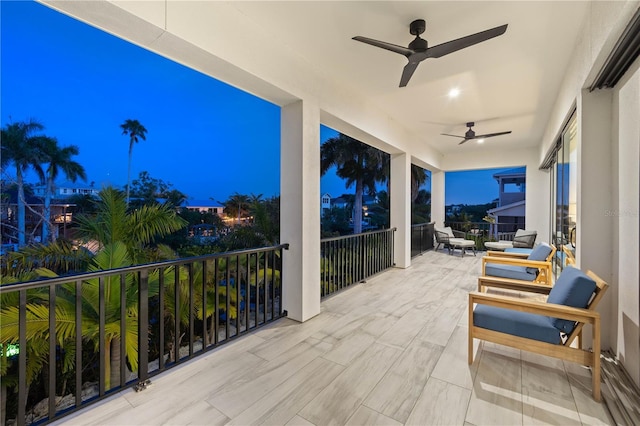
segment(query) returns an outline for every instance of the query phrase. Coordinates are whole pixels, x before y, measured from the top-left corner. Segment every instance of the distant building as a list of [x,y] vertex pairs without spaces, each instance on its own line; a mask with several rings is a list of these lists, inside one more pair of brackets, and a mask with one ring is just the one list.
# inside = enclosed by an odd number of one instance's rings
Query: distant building
[[[14,244],[18,242],[17,229],[17,193],[13,192],[5,194],[0,207],[0,215],[2,227],[2,244]],[[25,213],[25,232],[28,243],[41,242],[44,205],[43,198],[31,195],[25,195],[27,207]],[[72,220],[72,208],[76,205],[67,202],[64,198],[57,197],[51,200],[50,209],[51,234],[54,238],[63,237],[68,238],[67,231],[67,224],[70,224]]]
[[455,214],[460,212],[464,206],[463,204],[453,204],[445,207],[445,213],[447,216]]
[[328,193],[326,193],[321,196],[321,216],[323,216],[325,211],[330,209],[331,207],[331,195]]
[[[334,207],[341,208],[349,208],[350,203],[346,198],[340,197],[332,198],[329,193],[326,193],[321,196],[321,217],[327,211]],[[375,195],[363,195],[362,203],[363,209],[363,229],[368,229],[370,226],[370,218],[368,218],[368,209],[379,203],[379,198]],[[354,212],[352,206],[351,215],[351,220],[353,221]]]
[[215,214],[221,217],[224,216],[223,209],[224,211],[224,207],[217,202],[212,200],[204,200],[186,200],[181,203],[180,207],[186,208],[187,210],[196,211],[203,213],[208,213]]
[[514,232],[519,228],[525,229],[525,215],[526,208],[525,204],[526,188],[526,167],[521,167],[503,171],[493,175],[499,186],[499,195],[497,207],[487,211],[488,215],[494,217],[498,226],[497,232]]
[[[71,182],[63,182],[54,186],[54,191],[51,198],[58,198],[56,199],[67,198],[76,195],[85,195],[98,196],[99,190],[95,188],[92,184],[82,184]],[[44,197],[46,192],[46,187],[43,185],[39,185],[33,187],[34,195],[37,197]]]

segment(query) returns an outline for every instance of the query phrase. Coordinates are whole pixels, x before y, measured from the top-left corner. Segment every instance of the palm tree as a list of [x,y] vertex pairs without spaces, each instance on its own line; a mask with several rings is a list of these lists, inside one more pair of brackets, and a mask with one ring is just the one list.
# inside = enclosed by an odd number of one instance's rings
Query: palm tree
[[86,174],[82,165],[72,159],[72,156],[79,154],[79,147],[72,145],[61,148],[58,146],[58,142],[55,138],[43,137],[41,139],[44,157],[48,165],[45,174],[45,191],[44,210],[43,214],[44,218],[42,233],[42,242],[46,244],[49,238],[50,214],[50,204],[54,188],[55,181],[61,170],[67,179],[74,182],[78,179],[86,180]]
[[42,161],[42,155],[39,140],[41,136],[34,133],[44,129],[44,125],[32,118],[29,122],[18,122],[10,124],[1,130],[1,137],[2,141],[1,152],[1,163],[3,170],[8,164],[13,163],[16,169],[16,181],[18,189],[17,205],[18,215],[17,219],[18,225],[18,245],[21,247],[26,244],[26,217],[25,210],[24,175],[30,168],[34,169],[40,178],[43,178],[43,171],[40,165]]
[[224,204],[224,211],[227,216],[237,215],[237,224],[240,224],[241,215],[245,215],[250,206],[250,202],[251,200],[249,196],[235,192]]
[[416,165],[412,164],[411,167],[411,200],[413,203],[417,199],[420,188],[428,179],[428,176],[426,170]]
[[359,141],[343,134],[339,134],[339,136],[329,139],[321,146],[321,174],[324,175],[333,166],[337,167],[337,175],[346,180],[346,188],[355,183],[354,221],[354,233],[362,233],[362,197],[366,188],[370,194],[376,192],[376,182],[384,182],[388,173],[384,160],[382,152]]
[[146,140],[147,129],[137,120],[126,119],[124,123],[120,126],[123,131],[123,135],[129,135],[128,167],[127,184],[126,201],[127,205],[129,204],[131,164],[132,160],[132,154],[134,143],[138,143],[140,139]]
[[[96,240],[101,248],[89,264],[89,271],[106,270],[145,262],[152,257],[149,246],[157,238],[178,230],[185,226],[186,222],[177,216],[171,207],[163,205],[146,205],[134,211],[128,211],[124,195],[110,186],[100,192],[94,214],[78,216],[78,231],[85,240]],[[105,354],[107,389],[119,383],[121,337],[120,332],[120,277],[114,276],[105,279],[105,294],[107,310],[106,327],[106,349]],[[97,346],[99,342],[99,280],[91,279],[82,284],[82,323],[83,337]],[[132,275],[127,274],[124,290],[126,294],[126,356],[133,369],[136,370],[137,354],[137,332],[138,328],[137,293],[138,287]],[[75,339],[75,295],[74,284],[63,286],[56,300],[56,336],[62,342]],[[48,303],[48,294],[28,305],[28,331],[33,334],[28,341],[37,338],[48,342],[48,317],[48,310],[41,307]],[[0,312],[0,344],[18,342],[17,303],[3,303]],[[157,293],[158,278],[156,273],[149,276],[150,297]],[[68,253],[54,253],[48,252],[48,260],[52,265],[54,257],[68,258]],[[44,268],[37,268],[36,273],[52,278],[56,274]],[[8,282],[10,277],[2,276],[2,282]],[[174,275],[167,271],[167,279]],[[153,252],[167,252],[161,249]]]
[[187,225],[186,221],[178,216],[172,206],[165,204],[152,204],[144,205],[134,210],[128,210],[125,198],[121,192],[111,187],[107,187],[100,191],[95,213],[90,215],[81,215],[77,217],[78,231],[83,239],[97,241],[102,249],[119,241],[124,243],[132,262],[135,264],[147,261],[149,244],[153,243],[156,239],[170,234],[181,229]]

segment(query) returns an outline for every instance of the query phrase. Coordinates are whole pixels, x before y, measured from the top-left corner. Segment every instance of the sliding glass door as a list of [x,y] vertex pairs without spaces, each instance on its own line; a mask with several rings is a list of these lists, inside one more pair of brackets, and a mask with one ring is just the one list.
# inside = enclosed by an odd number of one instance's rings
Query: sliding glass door
[[555,268],[556,274],[564,267],[565,261],[564,247],[572,252],[575,257],[577,226],[577,137],[576,117],[575,112],[568,122],[560,137],[559,145],[551,171],[551,185],[552,209],[551,213],[552,233],[550,239],[558,250],[556,257]]

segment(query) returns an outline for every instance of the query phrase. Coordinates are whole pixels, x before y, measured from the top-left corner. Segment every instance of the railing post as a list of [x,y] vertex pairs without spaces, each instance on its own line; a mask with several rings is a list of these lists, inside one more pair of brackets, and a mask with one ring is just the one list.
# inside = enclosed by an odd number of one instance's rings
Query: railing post
[[26,408],[27,400],[26,369],[27,340],[26,335],[27,322],[26,319],[27,291],[22,289],[19,293],[19,346],[18,365],[19,369],[18,376],[18,418],[17,416],[18,425],[24,425],[26,422]]
[[148,304],[149,300],[148,273],[148,269],[142,269],[139,274],[138,309],[139,309],[138,326],[138,373],[139,383],[133,387],[137,391],[144,390],[150,383],[148,371],[148,346],[149,308]]

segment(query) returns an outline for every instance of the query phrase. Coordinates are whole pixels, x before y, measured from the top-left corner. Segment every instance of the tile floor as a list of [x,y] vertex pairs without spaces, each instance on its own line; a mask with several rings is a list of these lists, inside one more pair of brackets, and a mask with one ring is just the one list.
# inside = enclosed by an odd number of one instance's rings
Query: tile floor
[[362,284],[322,301],[322,314],[302,324],[285,319],[154,378],[151,387],[139,393],[127,390],[80,412],[62,419],[60,424],[99,425],[185,424],[230,425],[432,425],[611,424],[605,408],[591,398],[590,372],[580,366],[488,343],[478,344],[474,365],[467,365],[467,292],[475,290],[481,256],[450,256],[444,252],[429,252],[414,259],[412,268],[387,271]]

